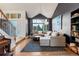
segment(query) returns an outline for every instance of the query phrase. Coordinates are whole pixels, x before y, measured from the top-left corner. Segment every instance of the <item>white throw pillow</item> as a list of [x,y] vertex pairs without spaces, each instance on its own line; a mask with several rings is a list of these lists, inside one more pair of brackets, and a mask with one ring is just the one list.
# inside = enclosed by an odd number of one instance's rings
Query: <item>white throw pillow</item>
[[38,31],[38,34],[42,34],[42,31]]
[[48,31],[47,33],[48,37],[51,33],[51,31]]
[[52,35],[53,36],[57,36],[57,32],[53,32]]

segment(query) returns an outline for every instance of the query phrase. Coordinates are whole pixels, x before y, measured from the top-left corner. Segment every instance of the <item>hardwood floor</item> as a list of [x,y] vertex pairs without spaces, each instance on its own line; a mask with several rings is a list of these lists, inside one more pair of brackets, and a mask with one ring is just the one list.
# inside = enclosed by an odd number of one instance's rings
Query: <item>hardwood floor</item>
[[77,54],[72,53],[74,52],[68,51],[61,51],[55,52],[57,51],[53,52],[19,52],[14,55],[17,56],[77,56]]
[[22,40],[23,41],[17,44],[16,43],[16,47],[15,52],[20,52],[25,46],[25,45],[29,43],[31,39],[28,39],[26,36],[26,38]]
[[15,56],[78,56],[75,54],[73,54],[65,52],[23,52],[21,53],[16,53]]
[[72,52],[72,51],[67,48],[65,48],[65,51],[56,51],[46,52],[48,51],[44,52],[20,52],[24,47],[24,46],[30,42],[31,40],[32,39],[27,39],[27,38],[21,42],[17,45],[16,46],[16,50],[14,54],[14,56],[76,56],[78,55]]

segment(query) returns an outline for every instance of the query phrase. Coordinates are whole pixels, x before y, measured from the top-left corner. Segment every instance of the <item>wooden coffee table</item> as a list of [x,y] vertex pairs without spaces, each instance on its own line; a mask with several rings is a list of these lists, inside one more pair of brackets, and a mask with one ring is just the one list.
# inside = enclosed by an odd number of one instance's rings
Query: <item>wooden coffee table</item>
[[33,40],[35,41],[39,41],[40,40],[40,36],[33,36]]

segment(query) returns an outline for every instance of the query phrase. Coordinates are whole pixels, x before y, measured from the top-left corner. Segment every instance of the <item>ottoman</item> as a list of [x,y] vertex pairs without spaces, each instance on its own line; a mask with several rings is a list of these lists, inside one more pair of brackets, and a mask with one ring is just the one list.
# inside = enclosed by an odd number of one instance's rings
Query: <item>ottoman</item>
[[51,46],[49,45],[50,41],[50,37],[49,36],[47,37],[40,37],[40,46]]

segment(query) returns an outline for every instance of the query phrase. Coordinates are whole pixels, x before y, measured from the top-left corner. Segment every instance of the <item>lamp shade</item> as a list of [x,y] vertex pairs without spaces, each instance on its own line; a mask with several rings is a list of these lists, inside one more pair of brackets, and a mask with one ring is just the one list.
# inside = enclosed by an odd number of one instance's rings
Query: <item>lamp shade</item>
[[49,23],[46,19],[45,24],[46,25],[50,24]]

